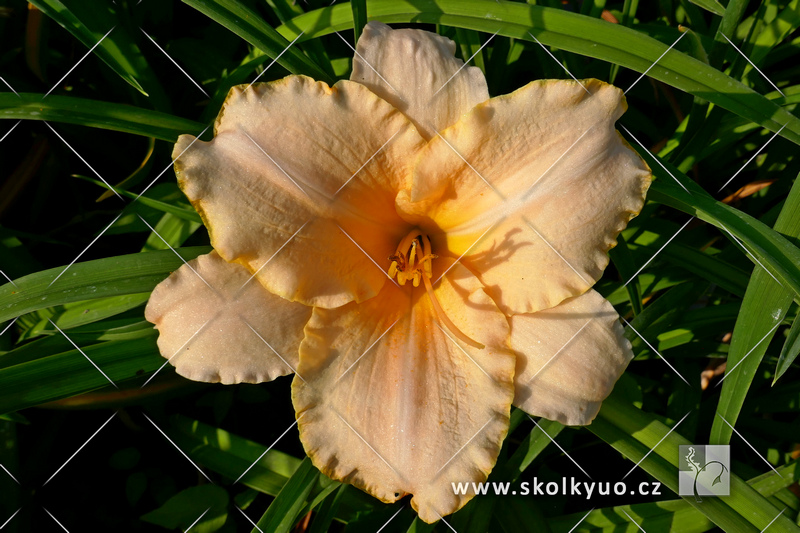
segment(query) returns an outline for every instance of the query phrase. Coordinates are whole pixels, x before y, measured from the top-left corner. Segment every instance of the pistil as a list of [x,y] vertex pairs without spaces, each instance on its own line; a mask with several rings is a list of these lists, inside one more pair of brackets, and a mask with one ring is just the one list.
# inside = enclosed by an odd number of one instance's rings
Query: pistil
[[451,333],[467,344],[482,350],[485,346],[464,334],[449,318],[444,311],[434,292],[431,281],[432,275],[432,262],[437,256],[433,254],[429,238],[418,230],[413,230],[399,244],[396,252],[388,258],[391,262],[388,274],[392,278],[396,277],[399,285],[403,286],[410,279],[414,287],[418,287],[422,281],[429,297],[437,317]]

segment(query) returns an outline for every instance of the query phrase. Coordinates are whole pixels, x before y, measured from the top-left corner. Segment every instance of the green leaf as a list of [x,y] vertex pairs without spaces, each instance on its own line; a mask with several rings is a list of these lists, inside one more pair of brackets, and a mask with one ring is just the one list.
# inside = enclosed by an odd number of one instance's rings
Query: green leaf
[[172,421],[170,435],[182,449],[187,450],[192,459],[202,465],[215,471],[232,480],[240,479],[241,483],[260,492],[274,496],[278,494],[287,481],[299,466],[300,460],[273,448],[268,450],[265,446],[195,420],[177,415]]
[[511,497],[499,499],[498,506],[498,512],[494,513],[494,517],[499,523],[505,533],[514,533],[531,530],[531,526],[535,523],[535,531],[545,533],[549,533],[552,531],[539,505],[530,499],[526,500]]
[[[642,73],[646,71],[649,76],[688,93],[702,98],[776,132],[785,126],[780,135],[800,145],[800,119],[739,81],[700,61],[673,49],[667,52],[669,46],[630,28],[559,9],[508,2],[489,2],[478,0],[368,0],[369,18],[387,23],[406,23],[410,22],[440,24],[533,41],[532,35],[545,45],[610,62]],[[276,29],[288,39],[297,37],[303,30],[302,41],[354,27],[350,6],[342,4],[311,11]]]
[[[65,271],[65,266],[30,274],[0,287],[0,322],[40,309],[90,299],[149,292],[172,272],[182,265],[183,261],[170,250],[126,255],[74,264]],[[187,261],[210,251],[210,247],[192,247],[176,249],[182,258]]]
[[367,4],[366,0],[351,0],[350,3],[352,12],[352,16],[354,23],[353,28],[354,26],[355,43],[357,43],[360,37],[364,27],[368,23],[367,10]]
[[628,245],[622,233],[619,233],[617,240],[617,245],[609,250],[609,254],[610,258],[620,275],[623,282],[631,281],[624,286],[628,293],[634,314],[639,314],[642,310],[642,300],[640,291],[638,278],[631,280],[636,271]]
[[43,99],[43,94],[27,93],[0,93],[0,118],[5,119],[40,120],[73,124],[146,136],[172,142],[176,142],[179,135],[186,133],[198,135],[204,130],[204,125],[196,122],[156,111],[148,110],[127,105],[80,98],[52,95]]
[[[757,265],[750,280],[733,333],[727,364],[727,368],[710,436],[710,444],[728,444],[734,430],[730,427],[735,425],[753,379],[778,325],[782,322],[792,302],[794,295],[790,289],[780,283],[769,273]],[[800,237],[800,179],[797,178],[774,226],[775,231],[790,237]]]
[[[624,455],[658,480],[673,492],[678,493],[679,446],[692,444],[678,433],[657,420],[651,415],[619,399],[613,391],[611,396],[604,401],[599,415],[588,428]],[[704,498],[701,504],[691,497],[683,498],[728,533],[758,533],[771,524],[777,531],[800,532],[800,528],[765,498],[732,472],[730,478],[730,496],[723,498]]]
[[781,352],[773,381],[773,385],[790,367],[797,357],[800,352],[800,320],[796,316]]
[[342,497],[351,487],[351,485],[345,484],[341,484],[334,494],[328,496],[315,514],[310,528],[309,533],[325,533],[330,529],[339,507]]
[[225,523],[227,519],[227,508],[229,497],[225,489],[215,485],[207,484],[186,489],[173,496],[159,508],[142,516],[141,520],[170,529],[180,528],[186,530],[191,527],[192,533],[212,533],[220,529]]
[[173,215],[166,212],[154,228],[155,231],[150,233],[142,250],[144,252],[159,250],[166,250],[170,246],[175,248],[180,246],[203,225],[201,222],[193,222]]
[[694,4],[716,15],[720,16],[724,15],[725,11],[725,7],[716,0],[689,0]]
[[60,329],[65,330],[98,321],[121,313],[139,306],[149,300],[149,293],[144,293],[94,299],[67,304],[37,311],[28,316],[21,317],[18,324],[27,318],[35,324],[25,330],[21,338],[26,339],[37,335],[58,333],[51,321]]
[[195,209],[188,207],[184,207],[155,199],[143,195],[139,195],[129,191],[109,188],[105,183],[99,180],[85,176],[77,175],[76,177],[92,183],[108,190],[113,190],[123,196],[134,199],[144,205],[175,216],[189,222],[202,223],[202,219]]
[[[705,532],[713,528],[714,524],[686,500],[668,500],[655,502],[595,509],[587,514],[583,511],[550,519],[549,524],[556,533],[568,533],[581,520],[581,526],[574,531],[600,531],[614,533],[621,531],[640,531],[635,526],[632,530],[629,516],[644,524],[648,531],[677,531],[682,533]],[[747,484],[764,496],[772,496],[794,482],[797,462],[778,468],[778,476],[772,471],[748,480]]]
[[[781,13],[760,31],[755,39],[752,52],[749,56],[750,61],[756,65],[760,65],[772,49],[781,42],[789,35],[800,26],[800,0],[793,0],[780,12]],[[753,68],[748,64],[745,68],[745,74]]]
[[[256,13],[237,0],[182,0],[188,5],[196,9],[259,49],[293,74],[304,74],[332,85],[333,81],[325,71],[311,60],[296,46],[290,46],[290,41],[274,29]],[[294,35],[293,40],[298,36]]]
[[90,49],[94,48],[94,53],[134,88],[147,96],[147,91],[140,83],[141,79],[146,79],[151,88],[155,88],[161,92],[149,67],[146,60],[125,27],[121,25],[114,10],[119,8],[112,3],[102,4],[92,1],[71,1],[68,7],[58,0],[32,0],[30,2],[55,21]]
[[501,472],[498,476],[498,479],[516,481],[519,477],[539,455],[565,427],[565,426],[557,422],[544,419],[540,419],[525,439],[520,444],[513,454],[503,466]]
[[731,233],[743,242],[751,256],[755,257],[754,264],[760,263],[765,267],[786,287],[792,290],[796,299],[800,299],[800,250],[781,235],[758,220],[743,212],[716,200],[691,180],[666,163],[664,163],[670,170],[690,192],[674,184],[672,177],[655,163],[651,155],[646,152],[642,154],[650,163],[654,173],[659,179],[653,182],[648,193],[648,199],[673,207],[714,225],[722,230],[726,237]]
[[252,531],[256,533],[260,530],[278,533],[288,533],[296,523],[298,515],[310,493],[317,483],[320,475],[319,471],[313,466],[310,458],[305,457],[295,472],[281,490],[257,524],[257,528]]
[[145,338],[115,342],[107,342],[82,348],[83,353],[75,349],[24,363],[0,369],[0,413],[6,413],[79,394],[110,385],[108,378],[115,383],[154,371],[164,364],[156,346],[155,334]]

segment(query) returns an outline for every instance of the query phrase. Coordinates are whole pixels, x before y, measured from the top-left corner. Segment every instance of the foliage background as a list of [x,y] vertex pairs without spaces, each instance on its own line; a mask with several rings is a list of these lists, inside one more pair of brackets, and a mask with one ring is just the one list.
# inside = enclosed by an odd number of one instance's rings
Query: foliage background
[[[800,348],[796,301],[800,301],[800,189],[797,185],[800,120],[793,114],[800,95],[800,1],[608,1],[380,0],[341,2],[270,0],[115,0],[8,0],[0,10],[0,206],[0,269],[10,281],[0,287],[0,461],[0,524],[5,531],[75,530],[158,531],[239,531],[327,531],[399,531],[680,531],[799,531],[800,375],[795,359]],[[629,109],[619,123],[626,139],[648,160],[656,176],[645,210],[624,232],[598,288],[622,314],[637,357],[590,428],[575,429],[516,413],[492,481],[585,479],[577,462],[597,481],[619,481],[630,469],[629,483],[657,480],[666,486],[659,497],[479,497],[445,523],[429,526],[418,521],[406,502],[388,506],[319,475],[304,456],[294,428],[288,377],[263,385],[217,386],[189,383],[167,368],[143,387],[162,362],[142,310],[151,289],[182,263],[166,243],[187,260],[208,250],[208,235],[175,183],[169,155],[178,133],[205,134],[230,86],[302,73],[331,82],[349,75],[354,40],[368,18],[443,33],[458,42],[458,54],[485,71],[492,95],[504,94],[538,78],[595,77],[628,89]],[[696,500],[676,497],[678,445],[690,443],[732,444],[733,474],[730,498]],[[728,369],[701,388],[701,372]],[[120,386],[112,388],[76,346]],[[122,198],[104,192],[103,179],[114,185]],[[274,445],[239,482],[233,481]]]

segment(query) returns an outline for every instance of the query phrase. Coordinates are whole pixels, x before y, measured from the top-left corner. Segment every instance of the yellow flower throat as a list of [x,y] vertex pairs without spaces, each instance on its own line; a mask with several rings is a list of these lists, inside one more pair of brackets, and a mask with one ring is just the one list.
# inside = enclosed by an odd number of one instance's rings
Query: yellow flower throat
[[471,346],[482,349],[486,346],[472,339],[462,332],[446,315],[434,292],[431,281],[432,275],[432,260],[438,257],[432,251],[430,239],[418,230],[413,230],[400,242],[395,253],[389,257],[391,264],[388,273],[391,279],[396,277],[399,285],[404,286],[410,279],[414,287],[418,287],[422,281],[438,318],[456,337]]

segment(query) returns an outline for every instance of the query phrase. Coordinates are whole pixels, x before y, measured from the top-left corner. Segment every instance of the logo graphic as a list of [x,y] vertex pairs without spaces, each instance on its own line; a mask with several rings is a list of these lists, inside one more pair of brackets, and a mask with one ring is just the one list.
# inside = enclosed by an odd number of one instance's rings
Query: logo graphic
[[679,494],[683,496],[694,496],[698,502],[702,502],[701,496],[728,496],[730,492],[730,448],[726,445],[682,445],[678,447],[680,452],[679,475]]

